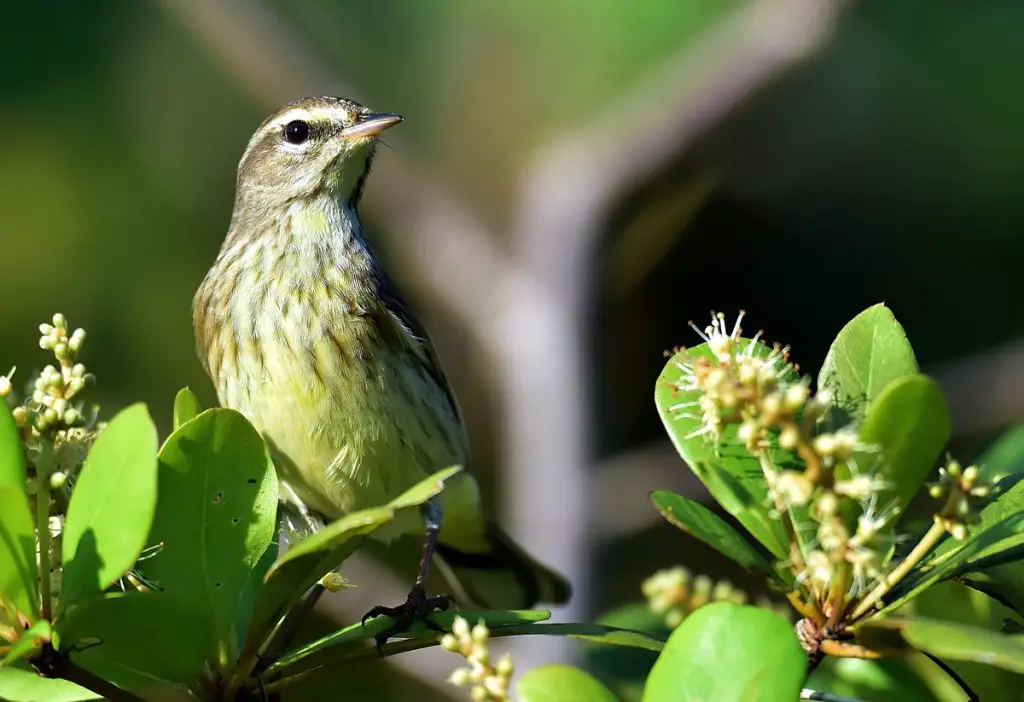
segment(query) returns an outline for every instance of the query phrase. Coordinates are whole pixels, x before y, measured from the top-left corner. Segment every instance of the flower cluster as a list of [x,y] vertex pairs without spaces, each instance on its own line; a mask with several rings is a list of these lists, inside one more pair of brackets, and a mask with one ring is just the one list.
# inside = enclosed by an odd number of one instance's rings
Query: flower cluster
[[84,329],[70,330],[65,317],[55,313],[50,323],[40,325],[39,347],[52,353],[56,364],[46,365],[31,383],[25,397],[20,404],[12,381],[15,369],[0,378],[0,399],[13,405],[12,414],[20,430],[27,464],[28,491],[34,503],[44,501],[48,538],[43,540],[47,551],[44,555],[41,542],[36,556],[40,566],[50,570],[48,593],[55,601],[61,586],[61,546],[64,518],[74,481],[101,427],[96,421],[97,411],[93,407],[87,414],[81,401],[81,392],[95,379],[78,359],[86,338]]
[[478,702],[506,702],[510,700],[509,687],[514,667],[510,657],[506,653],[492,664],[488,646],[490,633],[487,627],[482,621],[472,628],[464,618],[456,616],[453,623],[452,633],[444,635],[441,640],[441,645],[444,650],[457,653],[467,660],[469,666],[455,669],[448,680],[456,686],[471,686],[471,698]]
[[652,612],[663,617],[668,627],[675,628],[693,611],[712,602],[726,601],[738,604],[745,604],[748,598],[744,592],[735,588],[727,581],[723,580],[716,583],[709,577],[702,574],[695,577],[689,570],[681,566],[658,571],[642,582],[641,589]]
[[991,488],[986,481],[982,480],[978,467],[973,465],[962,469],[958,462],[950,458],[945,466],[940,469],[939,481],[928,486],[929,493],[933,498],[945,500],[945,506],[935,516],[935,521],[956,540],[963,541],[968,537],[967,524],[975,523],[978,518],[976,507],[979,502],[987,498],[991,493]]
[[[723,446],[741,447],[760,464],[772,511],[785,527],[789,543],[789,564],[797,586],[788,599],[822,636],[829,637],[876,608],[891,588],[927,555],[945,532],[962,541],[968,537],[967,526],[977,519],[977,502],[990,494],[976,467],[963,468],[951,459],[929,491],[945,504],[935,516],[935,526],[902,561],[894,565],[889,562],[896,539],[895,523],[902,510],[886,472],[886,458],[879,447],[863,442],[856,426],[833,427],[834,408],[826,391],[811,392],[809,380],[798,375],[798,367],[790,362],[788,347],[761,344],[761,331],[751,339],[742,338],[742,311],[730,329],[723,314],[712,314],[711,324],[702,330],[692,325],[707,347],[676,356],[682,378],[675,389],[688,396],[672,409],[698,424],[685,438],[707,437],[720,452]],[[661,572],[644,585],[655,612],[671,612],[674,620],[686,615],[686,609],[670,602],[688,602],[698,586],[690,587],[687,573]],[[711,590],[709,583],[700,583],[702,597]]]

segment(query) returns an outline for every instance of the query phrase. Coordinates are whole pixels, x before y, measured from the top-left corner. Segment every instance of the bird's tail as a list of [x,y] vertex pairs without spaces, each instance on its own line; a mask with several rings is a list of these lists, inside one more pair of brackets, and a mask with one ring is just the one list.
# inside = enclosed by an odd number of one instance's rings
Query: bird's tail
[[493,523],[488,525],[487,538],[490,551],[469,553],[438,543],[434,561],[454,589],[453,593],[462,605],[469,604],[485,608],[504,609],[530,608],[540,603],[559,605],[568,602],[572,591],[567,580],[528,555]]

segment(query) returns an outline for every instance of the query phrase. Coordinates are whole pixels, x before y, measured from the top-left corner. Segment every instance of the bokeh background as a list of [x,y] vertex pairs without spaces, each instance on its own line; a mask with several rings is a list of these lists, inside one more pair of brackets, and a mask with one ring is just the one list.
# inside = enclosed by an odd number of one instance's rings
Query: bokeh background
[[[581,619],[639,597],[639,582],[657,568],[677,563],[757,589],[700,544],[660,523],[645,495],[659,486],[703,495],[664,437],[651,398],[665,349],[694,341],[686,321],[706,319],[709,310],[747,310],[750,328],[791,345],[804,369],[816,370],[841,324],[868,305],[885,300],[905,326],[924,369],[943,383],[956,420],[954,449],[968,457],[1003,427],[1024,419],[1024,280],[1024,93],[1020,89],[1024,4],[1007,1],[673,0],[391,0],[372,2],[317,0],[46,0],[0,6],[0,364],[25,374],[44,361],[34,328],[57,310],[90,333],[84,360],[100,380],[94,395],[108,413],[142,399],[165,428],[176,389],[189,384],[208,405],[215,399],[194,352],[189,305],[221,242],[231,212],[236,162],[256,124],[282,103],[307,94],[342,94],[407,118],[386,140],[361,208],[372,240],[432,332],[466,412],[478,475],[502,521],[529,548],[572,575],[579,597],[558,616]],[[359,681],[373,686],[372,699],[451,699],[441,677],[458,661],[435,652],[408,656],[388,675],[384,664],[367,664]],[[362,587],[327,604],[330,616],[355,617],[371,605],[401,600],[410,578],[365,558],[354,577]],[[522,666],[575,655],[565,642],[530,642],[515,649]]]

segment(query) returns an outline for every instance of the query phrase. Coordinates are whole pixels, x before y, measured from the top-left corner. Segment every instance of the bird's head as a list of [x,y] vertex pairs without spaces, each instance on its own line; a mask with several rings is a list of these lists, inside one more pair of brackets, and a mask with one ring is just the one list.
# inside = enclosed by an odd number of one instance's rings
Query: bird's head
[[255,197],[261,205],[271,207],[323,193],[354,205],[360,196],[372,159],[378,136],[386,129],[403,120],[399,115],[375,112],[350,100],[334,97],[312,97],[289,103],[265,120],[252,137],[239,164],[237,189],[239,198]]

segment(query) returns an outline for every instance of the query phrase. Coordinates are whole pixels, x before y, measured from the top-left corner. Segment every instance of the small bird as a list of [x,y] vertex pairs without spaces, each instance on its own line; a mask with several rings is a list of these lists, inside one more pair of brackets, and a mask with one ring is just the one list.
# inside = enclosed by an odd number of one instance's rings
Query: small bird
[[[222,405],[238,410],[263,434],[273,454],[284,495],[315,524],[337,519],[355,510],[382,505],[438,470],[468,461],[467,437],[458,405],[425,329],[382,269],[364,235],[357,211],[380,133],[403,120],[399,115],[373,112],[349,99],[315,96],[292,102],[264,121],[251,138],[238,166],[235,203],[229,230],[219,254],[195,295],[192,312],[198,352]],[[373,535],[385,543],[407,534],[426,534],[416,581],[404,605],[374,608],[368,616],[382,614],[396,617],[384,640],[448,604],[449,596],[427,597],[425,586],[432,558],[437,557],[452,587],[476,606],[512,608],[567,602],[571,590],[564,579],[524,553],[488,518],[473,476],[465,471],[448,480],[441,494],[424,505],[419,519],[398,519]]]

